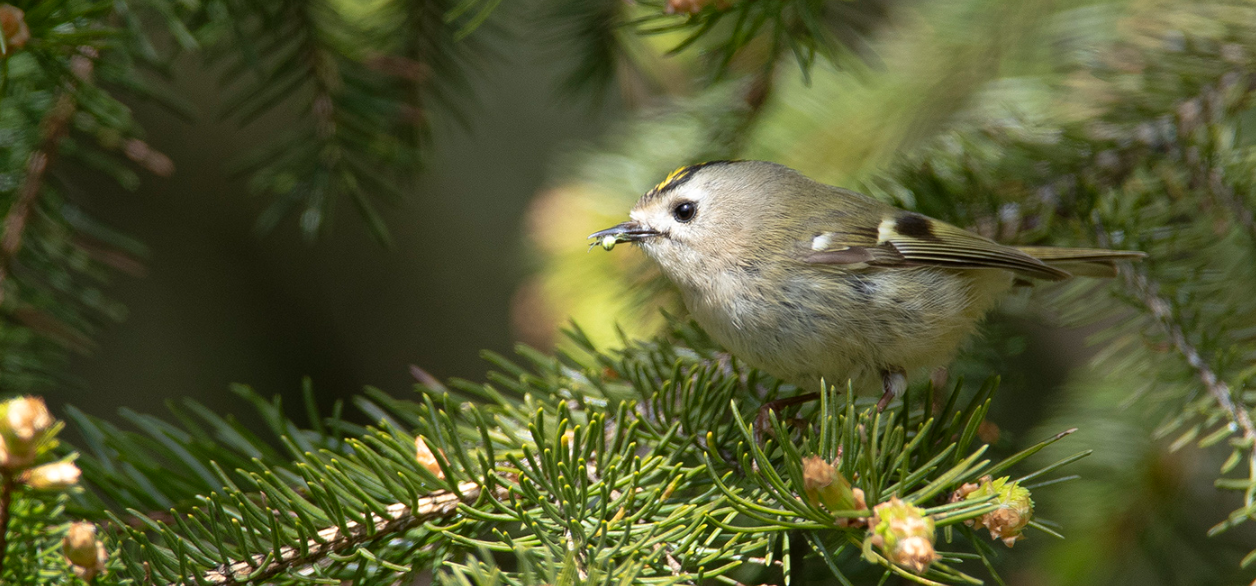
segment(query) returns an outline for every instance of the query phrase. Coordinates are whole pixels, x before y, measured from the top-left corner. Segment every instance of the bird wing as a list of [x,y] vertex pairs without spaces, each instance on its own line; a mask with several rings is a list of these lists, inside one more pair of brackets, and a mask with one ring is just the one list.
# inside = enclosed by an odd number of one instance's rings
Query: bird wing
[[1051,280],[1062,280],[1072,276],[1066,271],[1053,267],[1034,257],[1013,247],[1005,246],[955,226],[912,212],[899,211],[884,217],[875,230],[825,232],[813,239],[810,253],[803,260],[813,264],[885,266],[933,266],[953,268],[999,268],[1032,277]]
[[1047,247],[1019,246],[1018,250],[1042,261],[1067,271],[1076,276],[1098,277],[1103,278],[1116,276],[1117,272],[1115,262],[1125,260],[1136,261],[1146,257],[1145,253],[1138,251]]

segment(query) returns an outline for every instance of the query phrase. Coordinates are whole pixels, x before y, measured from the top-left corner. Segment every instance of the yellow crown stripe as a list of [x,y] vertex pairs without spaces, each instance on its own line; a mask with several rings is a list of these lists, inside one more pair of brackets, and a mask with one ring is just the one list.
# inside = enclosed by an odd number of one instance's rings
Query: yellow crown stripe
[[654,191],[663,191],[671,184],[685,175],[696,166],[693,165],[680,167],[672,172],[661,182],[655,186]]

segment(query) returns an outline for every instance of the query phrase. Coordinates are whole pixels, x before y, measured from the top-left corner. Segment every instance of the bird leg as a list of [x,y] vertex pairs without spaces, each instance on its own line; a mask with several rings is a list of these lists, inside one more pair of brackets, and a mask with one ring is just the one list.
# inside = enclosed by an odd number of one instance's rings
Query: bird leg
[[945,390],[949,376],[949,370],[945,365],[934,368],[931,374],[930,379],[933,390],[932,394],[933,398],[933,405],[926,405],[926,409],[931,409],[935,415],[940,415],[943,408],[946,402],[946,394]]
[[783,408],[815,400],[819,398],[819,393],[812,392],[792,397],[774,400],[766,403],[761,406],[754,422],[753,431],[755,439],[762,445],[761,439],[763,435],[771,430],[771,421],[769,413],[773,411],[779,411]]
[[907,383],[904,369],[886,369],[881,371],[884,392],[877,404],[877,412],[883,411],[894,398],[903,394],[906,389]]

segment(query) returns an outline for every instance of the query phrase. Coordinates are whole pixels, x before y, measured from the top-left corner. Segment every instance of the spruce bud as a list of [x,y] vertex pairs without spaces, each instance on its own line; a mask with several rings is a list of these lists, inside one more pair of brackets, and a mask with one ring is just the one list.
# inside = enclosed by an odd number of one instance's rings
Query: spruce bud
[[21,469],[34,461],[39,446],[49,435],[56,422],[49,412],[43,399],[39,397],[27,396],[15,398],[0,404],[0,448],[0,465],[12,469]]
[[24,11],[10,4],[1,4],[0,9],[0,30],[3,34],[7,52],[23,47],[31,39],[31,34],[24,17]]
[[415,440],[416,456],[416,461],[439,479],[444,480],[445,476],[434,454],[427,445],[422,436],[416,436]]
[[918,574],[923,574],[933,562],[939,558],[934,549],[935,535],[935,525],[933,520],[924,514],[922,509],[895,497],[874,507],[870,533],[867,539],[872,545],[880,548],[888,561]]
[[97,575],[103,572],[108,556],[103,544],[96,537],[97,526],[89,522],[74,522],[69,528],[63,542],[63,549],[66,557],[72,564],[74,573],[83,580],[89,581]]
[[987,476],[981,479],[979,485],[974,489],[966,491],[963,500],[979,500],[994,496],[990,502],[1000,507],[978,518],[968,521],[969,525],[979,529],[984,528],[989,530],[992,539],[1002,540],[1007,547],[1012,547],[1016,541],[1024,538],[1023,529],[1033,518],[1033,503],[1029,490],[1019,486],[1017,482],[1009,482],[1009,477],[1002,477],[993,481]]
[[822,505],[831,511],[861,509],[865,506],[861,497],[857,499],[849,481],[836,469],[835,465],[825,461],[821,458],[813,455],[803,458],[803,471],[804,489],[808,502],[814,505]]
[[81,473],[78,467],[72,463],[63,461],[42,465],[26,471],[20,477],[21,482],[34,489],[41,490],[62,490],[70,488],[77,484]]

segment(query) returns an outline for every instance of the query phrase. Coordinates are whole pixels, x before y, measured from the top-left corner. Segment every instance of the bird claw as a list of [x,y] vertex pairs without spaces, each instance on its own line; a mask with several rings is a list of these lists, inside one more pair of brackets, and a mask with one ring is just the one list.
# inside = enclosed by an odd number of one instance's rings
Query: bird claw
[[882,396],[879,400],[876,407],[878,412],[884,411],[895,397],[901,396],[906,389],[907,383],[904,370],[882,370],[882,377],[884,392]]
[[[819,393],[807,393],[802,395],[771,401],[761,406],[755,419],[752,430],[755,439],[761,446],[763,436],[772,431],[770,412],[779,411],[784,408],[818,399]],[[797,418],[783,419],[783,423],[801,426],[807,423],[803,420]]]

